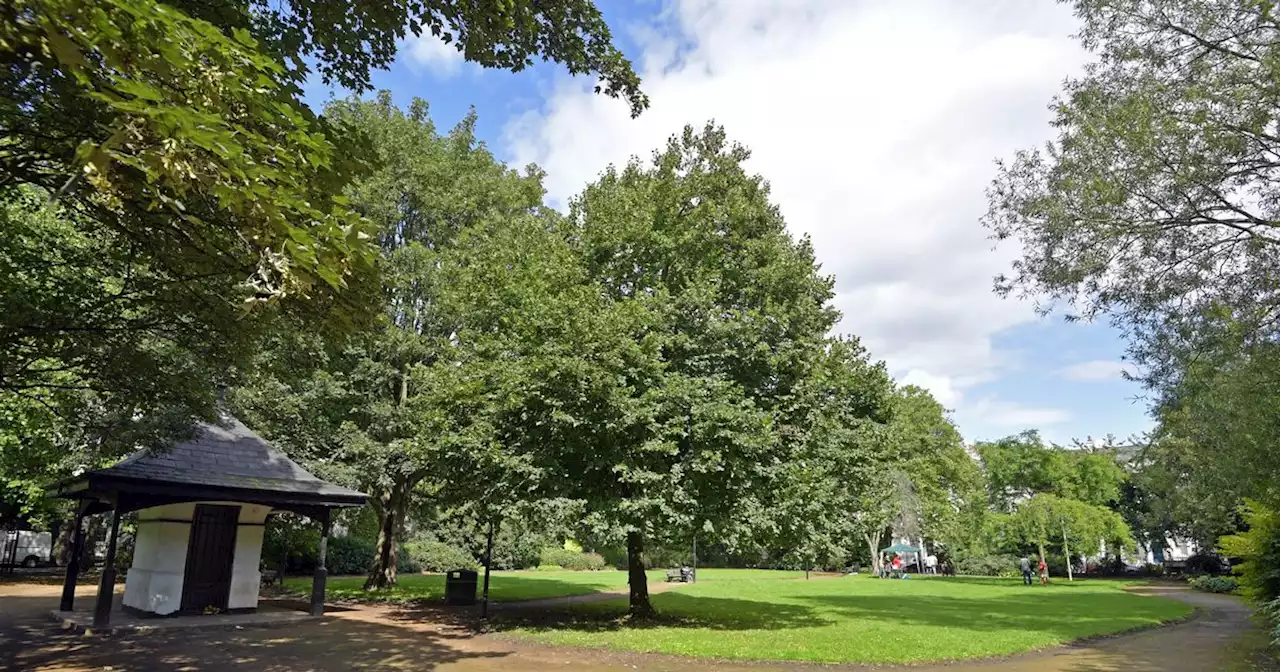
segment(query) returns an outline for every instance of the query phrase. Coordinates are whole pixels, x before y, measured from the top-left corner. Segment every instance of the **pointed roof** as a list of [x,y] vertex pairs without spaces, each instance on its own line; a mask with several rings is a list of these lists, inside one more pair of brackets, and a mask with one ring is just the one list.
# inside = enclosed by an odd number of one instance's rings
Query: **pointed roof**
[[[218,423],[197,423],[192,438],[162,450],[139,450],[113,466],[87,473],[54,486],[51,493],[58,497],[112,501],[122,498],[138,503],[158,501],[205,501],[217,499],[262,503],[295,510],[300,506],[360,506],[368,500],[366,494],[318,479],[231,415],[224,414]],[[130,510],[155,504],[124,507]]]

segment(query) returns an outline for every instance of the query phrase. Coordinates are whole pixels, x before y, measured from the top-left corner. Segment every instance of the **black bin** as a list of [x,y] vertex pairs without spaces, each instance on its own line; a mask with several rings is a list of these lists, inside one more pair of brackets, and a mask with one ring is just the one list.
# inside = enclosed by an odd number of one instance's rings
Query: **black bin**
[[450,571],[446,574],[445,595],[445,602],[449,605],[474,605],[476,602],[478,575],[476,571],[463,569]]

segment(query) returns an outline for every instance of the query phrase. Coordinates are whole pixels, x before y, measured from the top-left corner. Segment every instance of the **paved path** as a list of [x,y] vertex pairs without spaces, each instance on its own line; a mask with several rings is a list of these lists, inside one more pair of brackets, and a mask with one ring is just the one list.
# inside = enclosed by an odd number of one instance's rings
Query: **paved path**
[[[61,633],[47,615],[57,602],[57,585],[0,585],[0,670],[102,671],[187,670],[194,672],[235,669],[275,672],[298,670],[446,670],[464,672],[579,670],[654,670],[670,672],[860,671],[869,667],[725,663],[676,657],[538,646],[480,634],[438,610],[385,606],[345,610],[320,620],[277,627],[170,631],[98,639]],[[899,667],[906,672],[965,672],[984,669],[996,672],[1243,672],[1269,669],[1253,666],[1249,650],[1262,641],[1261,632],[1250,623],[1248,608],[1232,597],[1194,593],[1175,588],[1150,588],[1143,591],[1193,603],[1201,610],[1200,616],[1186,623],[1003,660],[934,666]],[[93,587],[82,587],[79,599],[92,600]]]

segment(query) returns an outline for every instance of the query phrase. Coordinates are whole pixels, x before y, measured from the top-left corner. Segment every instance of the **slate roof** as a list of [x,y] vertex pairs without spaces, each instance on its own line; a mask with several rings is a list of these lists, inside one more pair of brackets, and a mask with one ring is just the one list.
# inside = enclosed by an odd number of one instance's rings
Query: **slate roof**
[[[96,491],[110,490],[144,492],[158,487],[189,486],[194,491],[252,492],[255,499],[279,498],[283,501],[304,502],[335,506],[361,505],[367,500],[367,495],[345,487],[323,481],[308,472],[232,416],[225,414],[217,424],[197,423],[193,437],[166,450],[140,450],[113,466],[84,474],[71,481],[84,484],[84,488]],[[77,489],[64,487],[58,489],[70,495]]]

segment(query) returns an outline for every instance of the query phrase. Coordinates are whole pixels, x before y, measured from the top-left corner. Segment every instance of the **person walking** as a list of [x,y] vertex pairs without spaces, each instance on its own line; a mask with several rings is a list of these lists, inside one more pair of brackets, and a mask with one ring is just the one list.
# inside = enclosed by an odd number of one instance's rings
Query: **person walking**
[[1038,569],[1041,585],[1047,585],[1049,582],[1047,564],[1043,557],[1039,561]]
[[1032,578],[1031,563],[1028,557],[1024,555],[1019,562],[1020,569],[1024,580],[1024,585],[1032,585]]

